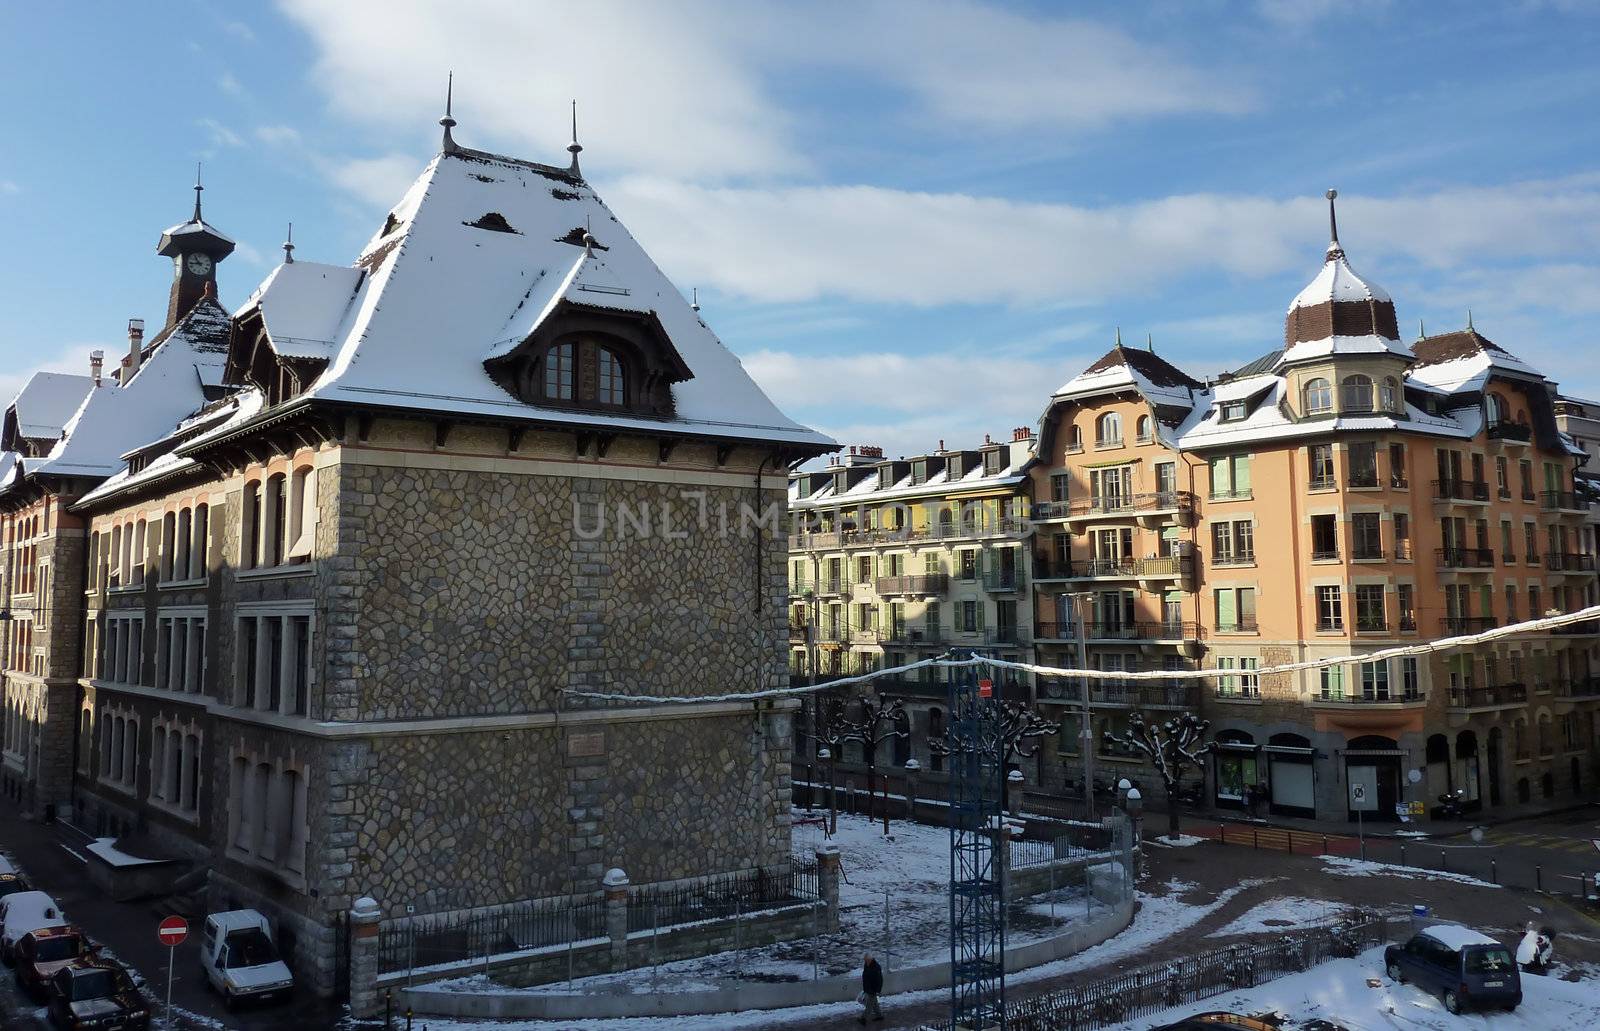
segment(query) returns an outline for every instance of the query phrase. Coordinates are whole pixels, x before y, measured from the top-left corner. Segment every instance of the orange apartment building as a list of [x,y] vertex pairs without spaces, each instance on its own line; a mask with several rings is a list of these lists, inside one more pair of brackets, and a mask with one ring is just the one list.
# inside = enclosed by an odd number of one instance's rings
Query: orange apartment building
[[[1206,800],[1220,807],[1246,806],[1252,796],[1273,813],[1354,820],[1349,786],[1366,786],[1365,816],[1394,819],[1397,806],[1460,791],[1470,807],[1497,807],[1591,794],[1600,779],[1597,745],[1600,669],[1592,624],[1434,656],[1351,663],[1296,674],[1259,676],[1252,669],[1469,633],[1595,602],[1595,549],[1587,502],[1573,490],[1583,451],[1556,426],[1556,384],[1471,328],[1401,344],[1393,299],[1351,269],[1335,233],[1324,266],[1288,309],[1283,347],[1211,383],[1201,383],[1150,351],[1117,346],[1054,394],[1040,423],[1033,483],[1035,652],[1042,664],[1072,665],[1080,647],[1097,670],[1179,669],[1197,664],[1239,671],[1210,681],[1093,681],[1088,698],[1101,777],[1137,761],[1099,743],[1133,711],[1199,710],[1211,721],[1218,748],[1207,773]],[[1041,757],[1040,781],[1072,781],[1082,741],[1080,686],[1043,680],[1039,700],[1063,719],[1063,730]]]

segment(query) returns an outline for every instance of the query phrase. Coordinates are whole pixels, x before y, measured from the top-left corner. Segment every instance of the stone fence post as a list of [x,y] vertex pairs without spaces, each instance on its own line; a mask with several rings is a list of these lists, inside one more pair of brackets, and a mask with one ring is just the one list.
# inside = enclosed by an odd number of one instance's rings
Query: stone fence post
[[840,902],[840,854],[838,848],[832,845],[826,845],[816,850],[815,854],[818,865],[819,877],[819,897],[826,907],[825,922],[825,929],[830,932],[838,931],[840,918],[839,908]]
[[630,881],[625,871],[619,868],[609,869],[602,879],[606,909],[606,923],[610,946],[611,969],[622,970],[627,968],[628,903]]
[[349,912],[350,933],[349,950],[350,1007],[352,1015],[359,1018],[375,1015],[381,1008],[381,997],[376,983],[379,970],[379,927],[382,915],[381,906],[372,898],[364,895],[354,902]]

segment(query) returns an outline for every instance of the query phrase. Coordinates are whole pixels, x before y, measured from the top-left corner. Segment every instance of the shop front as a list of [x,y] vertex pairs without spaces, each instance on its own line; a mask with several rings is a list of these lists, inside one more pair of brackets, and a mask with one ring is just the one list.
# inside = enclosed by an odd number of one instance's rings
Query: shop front
[[1347,819],[1354,822],[1359,818],[1365,820],[1397,821],[1396,804],[1402,800],[1400,784],[1406,754],[1393,739],[1375,736],[1353,738],[1342,754],[1346,779]]
[[1249,733],[1237,730],[1225,730],[1216,735],[1216,747],[1213,753],[1214,769],[1214,803],[1218,808],[1248,810],[1253,796],[1261,792],[1263,780],[1258,747]]
[[1280,733],[1272,736],[1267,744],[1260,749],[1266,763],[1269,805],[1270,812],[1276,815],[1315,818],[1315,751],[1307,737],[1293,733]]

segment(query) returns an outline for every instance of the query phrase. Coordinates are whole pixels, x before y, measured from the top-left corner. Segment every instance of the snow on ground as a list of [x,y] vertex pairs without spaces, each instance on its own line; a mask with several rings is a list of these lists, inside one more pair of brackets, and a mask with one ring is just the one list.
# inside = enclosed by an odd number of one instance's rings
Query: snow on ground
[[1336,923],[1349,907],[1324,900],[1288,896],[1271,899],[1261,903],[1223,927],[1211,933],[1208,937],[1226,937],[1288,931]]
[[1177,848],[1190,847],[1208,842],[1212,839],[1190,835],[1182,834],[1176,840],[1164,835],[1144,839],[1145,847],[1156,847]]
[[1376,947],[1353,959],[1337,960],[1258,986],[1158,1013],[1104,1029],[1108,1031],[1141,1031],[1199,1013],[1225,1010],[1245,1014],[1278,1014],[1284,1018],[1283,1031],[1307,1031],[1328,1025],[1312,1023],[1321,1020],[1350,1031],[1456,1031],[1463,1028],[1484,1028],[1496,1031],[1539,1031],[1600,1026],[1600,993],[1593,982],[1569,982],[1527,974],[1522,980],[1524,999],[1517,1011],[1456,1017],[1449,1014],[1438,998],[1410,985],[1395,985],[1383,972],[1383,947]]
[[1499,888],[1496,884],[1463,874],[1383,863],[1338,856],[1321,856],[1325,871],[1334,875],[1354,877],[1398,877],[1410,879],[1441,880],[1488,888]]

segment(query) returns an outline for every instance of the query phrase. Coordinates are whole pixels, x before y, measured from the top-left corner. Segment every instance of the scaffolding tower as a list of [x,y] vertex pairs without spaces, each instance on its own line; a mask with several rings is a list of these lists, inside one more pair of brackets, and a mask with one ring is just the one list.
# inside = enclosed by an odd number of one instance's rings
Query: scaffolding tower
[[995,861],[994,849],[1000,841],[1002,765],[995,745],[999,738],[992,725],[996,717],[992,683],[970,666],[954,668],[948,692],[951,771],[949,786],[951,832],[950,929],[951,971],[951,1028],[955,1031],[991,1031],[1005,1028],[1004,977],[1005,911],[1002,866]]

